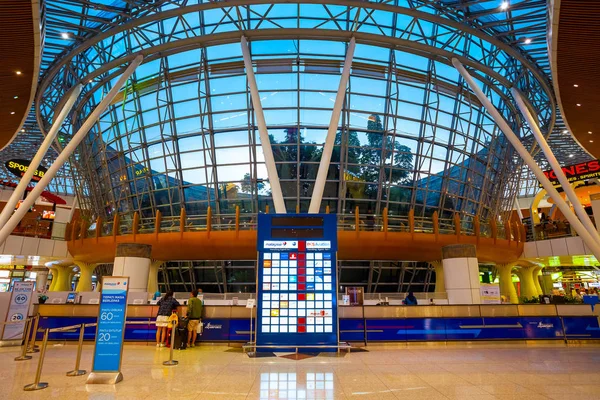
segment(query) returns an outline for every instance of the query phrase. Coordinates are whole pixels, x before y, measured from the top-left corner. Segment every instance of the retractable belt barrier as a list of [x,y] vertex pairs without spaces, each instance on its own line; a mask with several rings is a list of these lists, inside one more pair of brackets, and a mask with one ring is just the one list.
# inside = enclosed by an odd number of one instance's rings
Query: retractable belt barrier
[[[24,341],[22,355],[14,359],[18,361],[31,359],[31,356],[26,355],[27,352],[37,352],[35,348],[35,337],[38,332],[44,332],[43,340],[40,352],[40,354],[34,382],[23,387],[25,391],[31,391],[43,389],[50,385],[46,382],[40,382],[47,345],[49,333],[69,331],[79,328],[79,336],[76,360],[74,369],[65,374],[70,377],[84,375],[88,371],[79,369],[83,345],[85,328],[97,326],[97,323],[86,323],[49,329],[37,330],[39,318],[39,313],[34,317],[28,317],[26,323],[26,333]],[[171,347],[168,361],[163,362],[163,365],[178,365],[177,361],[173,360],[173,347],[175,334],[171,334]],[[155,324],[155,321],[126,321],[126,324],[132,325]],[[33,345],[28,348],[28,339],[30,335],[33,320],[34,320]],[[20,323],[21,321],[16,322],[0,323],[1,324],[7,324]]]

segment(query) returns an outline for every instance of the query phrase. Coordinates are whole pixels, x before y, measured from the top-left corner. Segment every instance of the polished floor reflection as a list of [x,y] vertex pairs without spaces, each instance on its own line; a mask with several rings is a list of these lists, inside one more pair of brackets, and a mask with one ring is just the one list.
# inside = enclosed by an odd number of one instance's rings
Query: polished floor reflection
[[[123,365],[124,381],[114,386],[85,385],[86,377],[66,377],[65,373],[74,367],[75,346],[49,346],[41,380],[50,383],[49,388],[36,392],[23,392],[23,386],[33,381],[38,358],[37,353],[31,361],[13,362],[19,350],[15,348],[0,348],[0,399],[92,399],[101,400],[124,399],[235,399],[263,400],[294,399],[408,399],[412,400],[465,399],[491,400],[600,399],[600,347],[528,347],[517,343],[510,345],[478,345],[472,348],[461,345],[443,347],[392,345],[369,347],[367,352],[357,352],[337,357],[330,354],[294,360],[283,354],[250,358],[237,349],[220,346],[207,346],[174,352],[179,365],[167,368],[161,364],[168,358],[168,349],[131,345],[125,347]],[[82,369],[91,366],[92,346],[84,346]]]

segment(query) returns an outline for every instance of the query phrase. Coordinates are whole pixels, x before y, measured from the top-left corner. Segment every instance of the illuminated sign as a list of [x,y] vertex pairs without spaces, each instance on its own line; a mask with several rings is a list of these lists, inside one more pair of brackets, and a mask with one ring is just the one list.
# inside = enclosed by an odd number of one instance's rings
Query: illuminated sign
[[[28,169],[31,162],[27,160],[21,159],[11,159],[6,162],[5,165],[8,170],[15,175],[19,177],[22,177]],[[35,172],[32,178],[33,181],[40,181],[44,175],[47,171],[47,168],[43,167],[44,166],[39,166]]]
[[[585,162],[573,165],[567,166],[561,168],[570,183],[600,177],[600,160],[593,160],[591,161]],[[560,186],[560,184],[553,169],[548,171],[544,171],[545,176],[549,179],[553,186]],[[542,187],[541,183],[539,186]]]
[[[284,223],[275,215],[259,214],[258,221],[258,241],[257,245],[259,253],[258,281],[258,306],[256,331],[257,345],[262,346],[275,346],[283,348],[300,345],[305,346],[338,346],[336,271],[337,229],[336,218],[334,214],[313,215],[309,217],[319,217],[318,235],[310,236],[299,236],[300,227],[306,226],[307,215],[286,216]],[[285,234],[282,240],[273,240],[273,226],[278,226]]]

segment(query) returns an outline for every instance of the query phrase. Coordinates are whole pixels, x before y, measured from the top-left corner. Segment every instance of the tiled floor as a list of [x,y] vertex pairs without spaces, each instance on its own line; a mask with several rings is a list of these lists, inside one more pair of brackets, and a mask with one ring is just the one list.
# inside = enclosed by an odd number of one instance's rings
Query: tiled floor
[[[0,348],[0,399],[37,399],[54,398],[62,400],[79,399],[223,399],[375,399],[379,400],[398,399],[423,400],[452,399],[504,400],[573,399],[581,400],[600,399],[600,347],[531,347],[516,344],[504,345],[409,347],[392,345],[369,347],[369,351],[353,353],[340,357],[318,356],[297,361],[279,357],[250,358],[238,351],[224,346],[210,346],[174,352],[179,365],[167,368],[161,364],[168,356],[168,350],[145,346],[125,346],[122,369],[125,380],[115,386],[85,385],[86,376],[67,378],[64,373],[73,368],[76,346],[49,346],[41,380],[50,383],[49,388],[35,392],[23,392],[22,387],[34,380],[38,355],[31,361],[13,362],[19,350],[15,348]],[[90,368],[92,346],[84,346],[82,368]]]

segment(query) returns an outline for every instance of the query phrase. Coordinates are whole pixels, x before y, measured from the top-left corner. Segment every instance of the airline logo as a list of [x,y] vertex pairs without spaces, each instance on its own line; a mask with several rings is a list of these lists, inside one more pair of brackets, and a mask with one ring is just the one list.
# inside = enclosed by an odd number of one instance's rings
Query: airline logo
[[264,248],[267,249],[297,249],[298,247],[298,242],[296,241],[276,241],[266,240],[268,241],[264,241]]
[[331,248],[331,242],[329,241],[306,241],[306,249],[327,249]]

